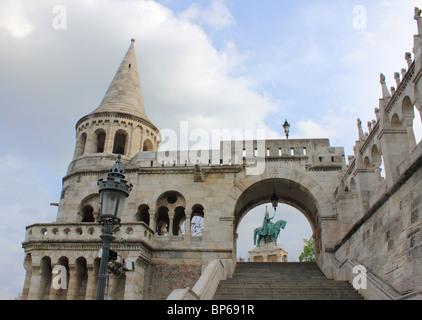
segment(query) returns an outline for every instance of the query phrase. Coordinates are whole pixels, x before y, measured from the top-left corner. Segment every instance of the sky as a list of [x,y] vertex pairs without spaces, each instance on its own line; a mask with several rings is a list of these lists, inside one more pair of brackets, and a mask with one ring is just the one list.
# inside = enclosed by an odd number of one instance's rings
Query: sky
[[[413,19],[414,7],[422,4],[413,0],[308,0],[292,1],[270,0],[136,0],[41,0],[0,0],[0,166],[3,182],[0,186],[0,245],[3,257],[0,262],[0,299],[12,299],[22,291],[24,277],[22,244],[27,224],[56,221],[57,209],[49,204],[59,201],[62,179],[73,156],[75,144],[75,124],[80,118],[94,110],[100,103],[130,43],[130,38],[134,38],[146,111],[152,122],[160,129],[179,130],[181,121],[188,122],[189,130],[238,129],[265,129],[268,138],[282,138],[285,118],[291,125],[291,138],[329,138],[332,146],[344,146],[346,156],[351,155],[357,135],[356,119],[361,117],[363,124],[375,118],[374,111],[381,96],[380,73],[384,73],[389,87],[395,85],[393,73],[407,67],[403,54],[412,51],[416,24]],[[276,213],[289,222],[278,241],[289,253],[289,260],[297,258],[303,246],[302,238],[309,238],[311,233],[309,225],[301,213],[284,206]],[[249,220],[261,222],[266,208],[261,206],[247,214],[238,230],[239,236],[252,238],[250,228],[256,227]],[[414,123],[417,142],[422,138],[421,120],[417,112]],[[240,255],[245,256],[248,249],[243,247]]]

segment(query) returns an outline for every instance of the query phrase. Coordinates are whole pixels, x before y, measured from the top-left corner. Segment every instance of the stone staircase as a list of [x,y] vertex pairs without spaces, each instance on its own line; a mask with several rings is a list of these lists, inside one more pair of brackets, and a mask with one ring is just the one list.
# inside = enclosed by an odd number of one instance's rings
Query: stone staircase
[[235,272],[232,278],[220,282],[213,299],[216,300],[359,300],[364,299],[353,287],[349,282],[345,281],[328,280],[319,268],[316,263],[237,263]]

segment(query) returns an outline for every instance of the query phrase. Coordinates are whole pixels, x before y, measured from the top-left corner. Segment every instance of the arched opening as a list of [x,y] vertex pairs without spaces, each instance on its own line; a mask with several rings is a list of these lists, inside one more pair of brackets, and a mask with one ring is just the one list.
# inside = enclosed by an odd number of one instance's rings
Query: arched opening
[[85,205],[82,209],[82,222],[94,222],[94,213],[93,215],[94,210],[91,205]]
[[376,176],[377,182],[382,182],[382,179],[385,179],[385,170],[382,155],[377,146],[377,145],[374,144],[371,151],[371,157],[373,165],[375,169]]
[[204,228],[204,210],[203,206],[199,204],[195,204],[192,208],[191,223],[191,235],[194,236],[202,236]]
[[79,257],[76,261],[76,286],[75,299],[78,300],[85,300],[86,294],[87,285],[88,277],[87,266],[87,262],[85,258],[81,257]]
[[88,196],[83,199],[80,204],[78,212],[79,218],[78,218],[80,222],[95,222],[96,218],[98,218],[99,212],[99,207],[100,197],[98,193],[96,193]]
[[156,228],[156,232],[159,236],[163,236],[168,234],[169,222],[169,214],[168,216],[169,209],[166,207],[160,207],[158,210]]
[[102,129],[99,129],[95,131],[96,137],[96,141],[95,139],[96,145],[96,153],[102,153],[104,152],[106,136],[106,132]]
[[143,150],[144,151],[153,151],[153,142],[152,144],[151,140],[147,139],[144,141]]
[[84,131],[80,136],[77,142],[77,144],[75,150],[75,157],[83,156],[85,148],[86,145],[87,135]]
[[[422,121],[415,121],[415,107],[407,95],[403,100],[402,105],[402,109],[403,119],[405,123],[407,132],[408,132],[410,143],[411,148],[421,141],[422,137]],[[422,114],[421,117],[422,120]]]
[[372,167],[371,161],[370,161],[369,157],[365,157],[364,162],[364,168],[367,169],[371,169]]
[[123,155],[126,154],[127,135],[125,131],[121,130],[118,130],[115,135],[113,149],[113,153],[115,154],[119,154]]
[[67,257],[61,257],[56,264],[65,267],[66,271],[66,275],[65,279],[67,279],[67,286],[65,286],[62,288],[57,289],[55,293],[55,300],[66,300],[67,298],[68,290],[68,286],[70,282],[69,263],[69,261]]
[[150,221],[149,206],[145,204],[143,204],[139,206],[137,211],[135,215],[135,221],[141,221],[148,225],[148,226],[150,225]]
[[182,235],[184,234],[184,230],[182,229],[182,225],[185,220],[186,220],[185,209],[184,207],[177,207],[174,212],[173,230],[172,234],[175,235]]
[[40,262],[40,280],[38,296],[38,300],[48,300],[49,298],[52,279],[52,270],[51,261],[50,257],[43,257]]
[[402,125],[401,121],[400,120],[398,115],[396,114],[394,114],[391,119],[391,127],[394,129],[400,129]]
[[[290,216],[298,215],[298,211],[305,218],[297,224],[302,226],[304,231],[305,238],[310,234],[314,240],[316,257],[321,253],[321,231],[319,215],[320,208],[318,202],[311,192],[301,184],[291,180],[280,178],[273,178],[260,181],[253,184],[246,189],[237,200],[234,213],[235,217],[234,226],[234,239],[237,239],[238,233],[242,230],[241,223],[249,221],[244,219],[246,215],[253,211],[256,207],[267,204],[270,213],[272,218],[273,213],[271,204],[268,204],[275,193],[278,203],[282,203],[277,210],[274,219],[287,221],[286,229],[282,230],[280,234],[283,236],[283,232],[288,228],[292,228],[287,220],[283,218],[284,212],[290,212]],[[256,209],[257,211],[256,228],[261,227],[265,212],[262,207]],[[296,243],[303,243],[303,239],[299,236]],[[325,197],[322,193],[318,197]],[[283,205],[293,207],[291,209]],[[332,214],[331,211],[324,214]],[[330,210],[325,207],[324,210]],[[293,208],[298,210],[294,212]],[[239,243],[237,240],[236,247]],[[296,260],[296,257],[291,258]]]
[[[304,240],[309,240],[313,234],[311,226],[306,218],[300,211],[289,205],[283,204],[279,204],[275,213],[271,203],[265,203],[250,210],[243,218],[238,227],[237,234],[237,259],[241,261],[260,262],[298,262],[300,256],[303,251],[305,243]],[[276,242],[277,246],[282,249],[275,250],[271,248],[274,246],[261,241],[259,250],[255,241],[254,233],[255,229],[262,227],[266,209],[271,217],[275,216],[272,221],[275,222],[282,220],[287,221],[285,228],[281,230]],[[263,254],[260,250],[264,250]]]

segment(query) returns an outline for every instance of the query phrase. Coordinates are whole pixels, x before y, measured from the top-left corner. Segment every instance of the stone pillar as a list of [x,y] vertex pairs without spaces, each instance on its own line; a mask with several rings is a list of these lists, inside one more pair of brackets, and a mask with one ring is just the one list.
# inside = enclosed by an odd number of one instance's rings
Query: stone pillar
[[106,136],[104,150],[105,153],[111,154],[113,150],[114,136],[115,131],[114,128],[113,124],[109,122],[108,126],[108,130],[106,132]]
[[190,242],[191,238],[191,222],[192,214],[191,212],[187,212],[186,215],[185,233],[185,240],[188,242]]
[[173,231],[173,227],[175,212],[173,211],[169,211],[168,214],[169,219],[168,234],[170,235],[174,235]]
[[41,281],[41,270],[40,266],[36,266],[32,265],[32,269],[31,276],[27,298],[29,300],[39,300],[40,287]]
[[408,135],[409,145],[409,150],[413,150],[416,146],[416,141],[413,128],[413,118],[411,119],[406,119],[406,118],[402,121],[405,121],[406,130]]
[[146,269],[149,264],[149,259],[141,255],[137,259],[134,263],[135,267],[133,271],[126,272],[126,287],[125,291],[124,300],[141,300],[144,298],[145,282],[145,277]]
[[86,295],[85,299],[88,300],[94,300],[96,295],[97,281],[97,276],[94,269],[92,265],[87,267],[88,278],[87,281]]
[[22,300],[27,300],[31,283],[32,273],[32,267],[31,256],[30,254],[26,254],[24,262],[24,267],[26,271],[25,279],[24,283],[24,287],[22,293]]
[[156,233],[156,225],[157,223],[156,218],[157,214],[156,211],[151,211],[149,212],[150,216],[150,227],[153,231],[155,235]]
[[76,266],[74,265],[72,265],[68,267],[68,273],[69,277],[68,278],[68,282],[67,295],[66,300],[75,300],[77,297],[77,289],[78,289],[76,284],[77,280]]

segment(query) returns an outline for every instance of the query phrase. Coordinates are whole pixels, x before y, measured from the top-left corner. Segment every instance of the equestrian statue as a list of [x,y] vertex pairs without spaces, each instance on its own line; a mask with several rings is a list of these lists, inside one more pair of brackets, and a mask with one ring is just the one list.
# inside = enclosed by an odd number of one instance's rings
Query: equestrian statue
[[273,242],[277,246],[277,239],[279,235],[281,229],[285,229],[287,222],[288,221],[280,220],[274,223],[272,221],[275,216],[275,212],[273,216],[274,217],[270,217],[267,209],[264,217],[263,226],[255,229],[254,232],[254,243],[259,249],[260,245],[262,239],[265,243],[269,243]]

